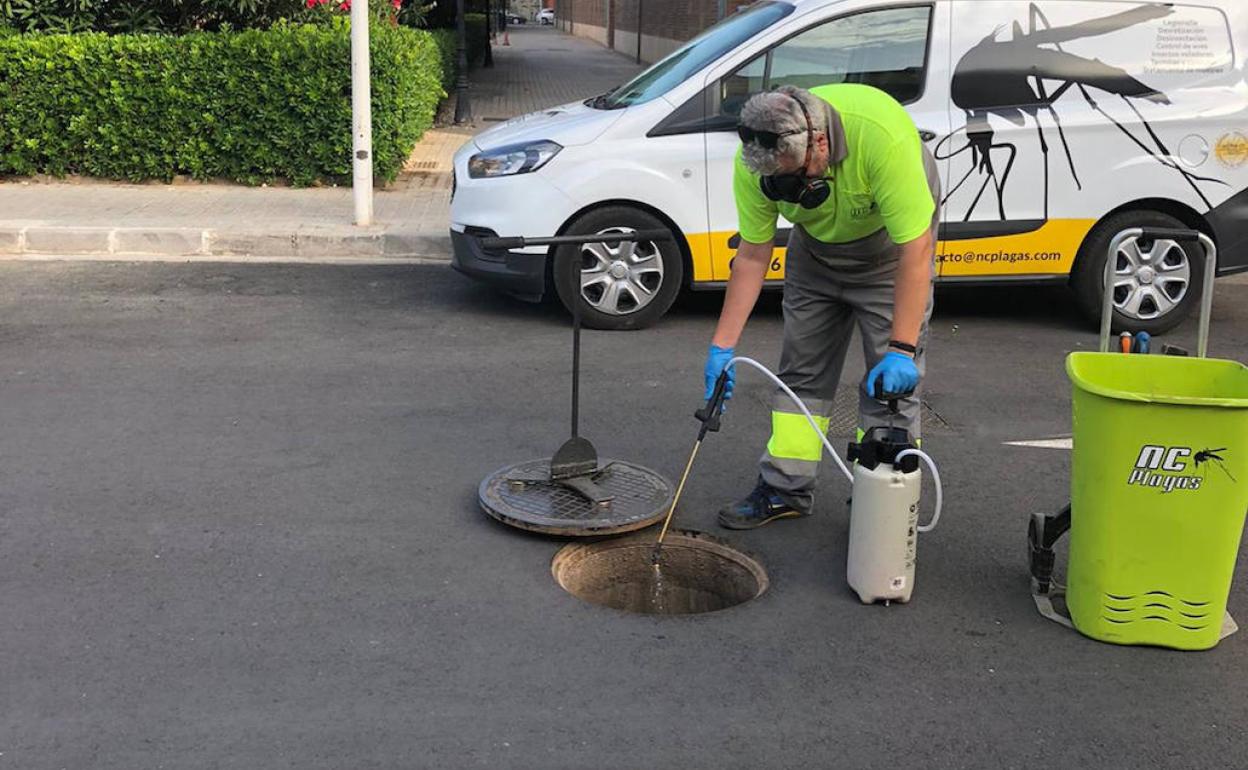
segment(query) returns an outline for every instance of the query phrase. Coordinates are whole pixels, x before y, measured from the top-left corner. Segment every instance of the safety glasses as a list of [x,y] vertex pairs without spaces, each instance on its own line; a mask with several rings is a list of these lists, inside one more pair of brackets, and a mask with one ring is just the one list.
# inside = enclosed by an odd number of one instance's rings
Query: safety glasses
[[778,133],[769,131],[756,130],[744,125],[738,125],[737,132],[743,143],[756,143],[764,149],[772,150],[776,148],[781,137],[799,134],[805,132],[801,130],[796,130]]

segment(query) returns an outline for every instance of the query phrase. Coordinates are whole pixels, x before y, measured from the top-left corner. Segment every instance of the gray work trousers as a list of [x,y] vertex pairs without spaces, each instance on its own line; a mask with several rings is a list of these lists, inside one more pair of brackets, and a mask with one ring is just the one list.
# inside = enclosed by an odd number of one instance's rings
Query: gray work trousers
[[[901,249],[882,232],[854,244],[821,244],[799,228],[795,226],[787,248],[783,305],[784,333],[778,376],[802,399],[825,431],[855,326],[861,335],[866,368],[858,386],[859,430],[889,424],[888,406],[866,395],[865,376],[887,352],[892,333],[896,269]],[[794,508],[808,513],[812,509],[818,466],[824,450],[820,440],[788,396],[777,389],[773,402],[771,438],[760,461],[760,477]],[[913,395],[899,402],[900,413],[893,424],[907,429],[916,441],[921,435],[919,389]],[[930,292],[914,360],[921,376],[925,373],[925,352],[932,301]],[[929,164],[929,181],[935,201],[941,200],[934,164]],[[931,268],[935,271],[935,253],[933,249]],[[939,206],[932,225],[939,222]]]

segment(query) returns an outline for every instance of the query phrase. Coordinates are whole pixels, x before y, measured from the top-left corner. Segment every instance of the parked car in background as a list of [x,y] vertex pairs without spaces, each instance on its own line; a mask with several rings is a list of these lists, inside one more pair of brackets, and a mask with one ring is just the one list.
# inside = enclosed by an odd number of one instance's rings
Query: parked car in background
[[[719,23],[619,88],[595,98],[523,116],[478,134],[455,155],[451,224],[455,268],[530,299],[557,292],[566,306],[579,301],[585,323],[602,328],[641,328],[665,314],[681,287],[723,289],[740,239],[731,186],[740,108],[750,95],[782,85],[865,84],[884,90],[905,106],[938,163],[944,192],[938,251],[939,282],[1070,284],[1072,304],[1097,317],[1109,244],[1121,232],[1142,227],[1200,229],[1218,243],[1218,275],[1248,270],[1248,2],[1241,0],[1160,3],[1108,0],[761,0]],[[1165,332],[1187,317],[1202,293],[1204,253],[1186,241],[1128,238],[1114,255],[1115,324],[1133,331]],[[602,233],[658,228],[670,230],[674,239],[630,244],[487,251],[483,237]],[[768,280],[782,280],[788,223],[781,221]],[[847,189],[830,196],[866,210],[873,205],[872,191]],[[580,269],[580,282],[552,280]]]
[[527,23],[527,19],[522,15],[512,12],[508,12],[506,15],[507,24],[522,25]]
[[553,25],[555,18],[555,12],[553,8],[545,8],[538,12],[536,18],[539,23],[545,25]]

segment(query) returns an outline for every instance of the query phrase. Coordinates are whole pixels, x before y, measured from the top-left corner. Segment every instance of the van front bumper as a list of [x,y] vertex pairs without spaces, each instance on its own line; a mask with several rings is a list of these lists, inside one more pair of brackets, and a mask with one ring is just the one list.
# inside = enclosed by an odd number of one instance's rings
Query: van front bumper
[[482,238],[494,236],[492,232],[475,229],[471,232],[450,231],[452,243],[452,267],[460,273],[493,286],[525,300],[540,301],[546,292],[547,258],[546,253],[527,253],[508,251],[489,251],[482,247]]

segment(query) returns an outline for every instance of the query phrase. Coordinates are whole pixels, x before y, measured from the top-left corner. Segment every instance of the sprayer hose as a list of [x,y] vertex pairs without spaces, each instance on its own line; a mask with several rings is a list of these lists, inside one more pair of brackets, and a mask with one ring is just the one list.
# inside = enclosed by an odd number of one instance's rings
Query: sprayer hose
[[[725,367],[740,363],[753,367],[769,379],[786,394],[799,409],[818,436],[829,453],[836,462],[841,471],[852,486],[854,476],[830,442],[824,431],[820,429],[815,419],[805,404],[780,378],[759,362],[749,357],[738,356],[731,359]],[[931,471],[936,493],[935,509],[931,520],[925,525],[917,526],[918,531],[924,533],[934,529],[940,517],[943,501],[943,488],[935,462],[928,454],[918,449],[910,448],[898,454],[897,459],[911,455],[919,457]]]

